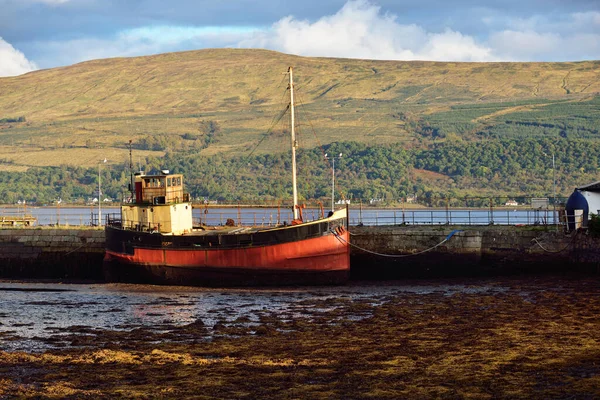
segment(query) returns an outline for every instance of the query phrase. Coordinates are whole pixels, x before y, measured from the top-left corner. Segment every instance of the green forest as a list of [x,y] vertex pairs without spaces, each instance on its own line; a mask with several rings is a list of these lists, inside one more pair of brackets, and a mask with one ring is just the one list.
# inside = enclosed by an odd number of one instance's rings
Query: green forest
[[[311,200],[329,198],[331,188],[331,167],[322,153],[344,154],[336,163],[336,186],[337,196],[365,202],[374,198],[384,199],[389,203],[397,203],[407,196],[415,194],[428,205],[436,198],[446,198],[460,204],[464,197],[482,196],[499,197],[533,197],[550,195],[553,182],[553,173],[558,173],[558,184],[562,185],[565,176],[585,184],[597,174],[600,143],[579,139],[563,139],[532,138],[528,139],[503,139],[474,142],[444,142],[423,150],[406,150],[400,145],[371,146],[354,142],[333,143],[325,147],[298,151],[299,192],[302,199]],[[179,151],[169,153],[163,158],[147,158],[142,169],[147,173],[167,168],[173,173],[185,173],[187,190],[198,201],[206,199],[222,202],[241,202],[252,203],[288,201],[291,196],[290,169],[290,154],[258,155],[248,157],[228,158],[220,155],[209,157]],[[0,201],[11,204],[23,199],[31,203],[48,204],[58,199],[71,203],[81,203],[97,194],[98,170],[94,168],[45,167],[33,168],[26,172],[0,173]],[[101,168],[102,190],[105,196],[118,200],[126,196],[130,173],[127,164],[118,168]],[[448,176],[445,187],[431,187],[416,174],[415,170],[427,170]],[[561,187],[560,194],[568,196],[567,188]],[[555,157],[556,171],[552,168],[552,153]]]

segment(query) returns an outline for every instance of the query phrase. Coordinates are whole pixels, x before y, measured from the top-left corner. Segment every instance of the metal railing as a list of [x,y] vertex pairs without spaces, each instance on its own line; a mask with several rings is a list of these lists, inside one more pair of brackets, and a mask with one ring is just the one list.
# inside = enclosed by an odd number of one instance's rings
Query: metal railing
[[137,221],[136,222],[130,221],[124,222],[122,219],[120,214],[108,214],[106,218],[105,222],[107,226],[121,227],[124,228],[137,231],[152,232],[160,232],[161,227],[161,223],[144,223]]
[[551,210],[502,210],[496,209],[492,210],[442,209],[419,209],[417,210],[366,210],[358,211],[354,210],[350,214],[350,225],[366,225],[370,226],[393,225],[554,225],[560,223],[559,212]]
[[[194,226],[212,226],[233,225],[263,227],[272,227],[291,222],[293,219],[293,212],[289,209],[265,208],[229,208],[225,209],[219,209],[199,210],[194,209],[193,214],[193,222]],[[303,215],[304,221],[310,221],[318,219],[322,216],[320,209],[303,209]]]
[[[349,212],[349,225],[379,226],[386,225],[563,225],[566,221],[564,211],[549,209],[454,209],[446,208],[402,209],[381,209],[350,207]],[[293,214],[289,208],[239,208],[195,208],[192,215],[194,225],[223,226],[228,224],[269,227],[291,222]],[[27,215],[37,219],[36,225],[50,226],[99,226],[97,209],[69,207],[53,208],[27,208]],[[108,221],[104,218],[109,217],[110,224],[120,220],[120,210],[114,206],[104,210],[102,225]],[[303,210],[304,220],[308,221],[321,218],[321,208],[308,208]],[[5,210],[4,215],[11,215]]]

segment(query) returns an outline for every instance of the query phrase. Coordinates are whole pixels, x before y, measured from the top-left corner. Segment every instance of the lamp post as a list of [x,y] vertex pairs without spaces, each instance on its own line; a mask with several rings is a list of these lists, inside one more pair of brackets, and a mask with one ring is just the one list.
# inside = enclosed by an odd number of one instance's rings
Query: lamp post
[[338,156],[334,156],[328,157],[328,156],[327,152],[324,157],[326,158],[324,159],[331,159],[332,163],[332,178],[331,199],[331,210],[333,213],[334,209],[334,203],[335,183],[335,162],[336,158],[341,160],[342,154],[340,152]]
[[553,203],[555,207],[556,205],[556,185],[555,166],[555,155],[556,154],[552,153],[552,158],[553,176]]
[[[553,179],[553,218],[556,225],[556,186],[555,165],[555,155],[553,151],[552,155],[552,159]],[[545,156],[548,156],[548,154],[544,153]]]
[[101,189],[101,170],[100,168],[102,164],[107,162],[107,158],[103,158],[105,159],[98,163],[98,226],[100,226],[102,222],[101,213],[102,194]]
[[555,165],[555,155],[553,151],[552,156],[553,177],[553,216],[556,228],[557,232],[558,230],[557,218],[556,213],[556,186]]

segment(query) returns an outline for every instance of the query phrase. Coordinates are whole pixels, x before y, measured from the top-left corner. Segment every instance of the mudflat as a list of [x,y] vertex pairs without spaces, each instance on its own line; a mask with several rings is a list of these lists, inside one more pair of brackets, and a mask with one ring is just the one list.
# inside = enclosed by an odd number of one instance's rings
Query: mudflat
[[[246,315],[243,304],[230,306],[229,315],[209,310],[213,317],[188,320],[183,324],[175,324],[168,318],[160,323],[132,325],[126,329],[94,328],[78,325],[58,328],[53,334],[39,339],[49,346],[36,350],[0,350],[0,398],[250,398],[254,399],[317,398],[327,399],[470,398],[474,399],[557,398],[600,399],[600,276],[582,276],[506,277],[490,279],[414,280],[400,282],[367,283],[373,294],[363,290],[360,296],[352,295],[355,284],[327,290],[335,295],[307,292],[286,309],[261,306],[259,311]],[[3,333],[0,338],[5,344],[19,338]],[[168,304],[170,300],[163,296],[156,299]],[[253,294],[249,291],[244,294],[251,301]]]

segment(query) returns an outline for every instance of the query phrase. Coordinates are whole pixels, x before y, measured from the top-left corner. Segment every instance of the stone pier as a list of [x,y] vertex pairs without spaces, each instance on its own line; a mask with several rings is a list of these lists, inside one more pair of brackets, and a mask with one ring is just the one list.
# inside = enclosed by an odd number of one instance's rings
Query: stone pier
[[553,226],[484,226],[480,227],[440,226],[425,227],[421,226],[381,226],[377,227],[350,227],[352,247],[351,255],[353,277],[358,279],[381,278],[426,277],[477,275],[486,275],[582,271],[593,271],[597,269],[600,261],[600,240],[592,238],[584,231],[565,233]]
[[[584,231],[573,232],[568,234],[551,226],[534,227],[492,226],[475,227],[443,226],[381,226],[377,227],[350,227],[351,237],[351,266],[353,279],[393,279],[409,277],[433,277],[487,275],[522,273],[569,272],[574,271],[597,272],[600,267],[600,239],[593,238]],[[97,228],[60,228],[31,227],[0,230],[0,278],[33,279],[49,279],[102,280],[102,262],[104,254],[104,230]]]
[[57,228],[33,227],[27,228],[4,229],[0,230],[0,277],[26,279],[79,279],[102,280],[101,268],[104,252],[104,230],[89,228]]

